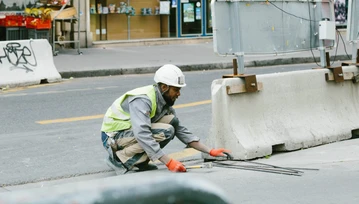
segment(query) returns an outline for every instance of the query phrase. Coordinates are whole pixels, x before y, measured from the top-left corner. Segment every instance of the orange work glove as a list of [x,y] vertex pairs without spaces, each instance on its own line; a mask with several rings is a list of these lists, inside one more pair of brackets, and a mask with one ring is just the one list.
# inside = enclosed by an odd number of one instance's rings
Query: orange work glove
[[170,159],[170,160],[166,165],[170,171],[175,172],[186,172],[186,169],[182,163],[173,159]]
[[214,157],[221,156],[227,156],[222,153],[225,152],[229,153],[230,151],[226,149],[222,148],[218,149],[212,149],[209,154],[211,154],[209,155]]

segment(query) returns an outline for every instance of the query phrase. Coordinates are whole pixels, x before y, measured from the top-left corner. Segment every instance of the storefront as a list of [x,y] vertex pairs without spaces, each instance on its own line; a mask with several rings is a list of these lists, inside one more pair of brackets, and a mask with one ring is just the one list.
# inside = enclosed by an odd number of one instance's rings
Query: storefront
[[[211,0],[124,0],[121,2],[114,0],[90,0],[91,7],[94,11],[90,14],[91,30],[93,41],[131,40],[136,39],[169,38],[196,37],[207,36],[212,36],[213,30],[212,26],[211,7]],[[345,7],[347,0],[335,0],[336,17],[337,25],[346,25],[345,20],[347,7]],[[110,7],[114,4],[118,7],[124,4],[134,10],[132,14],[126,15],[122,14],[118,14],[117,8],[112,12],[117,14],[111,14],[106,7]],[[105,13],[100,14],[95,12],[99,4],[106,9]],[[158,14],[155,10],[159,9]],[[151,12],[147,12],[149,8]]]
[[161,36],[161,27],[161,22],[164,21],[167,15],[162,9],[160,14],[159,6],[157,0],[131,0],[120,2],[116,0],[90,0],[90,30],[93,36],[93,41],[120,40],[142,39],[151,38],[160,38]]
[[[78,0],[63,0],[77,10],[75,17],[79,20],[74,24],[63,24],[56,23],[56,29],[50,25],[47,37],[51,42],[52,38],[51,31],[56,31],[53,39],[72,39],[77,40],[78,30],[80,34],[81,47],[90,47],[94,41],[118,41],[140,39],[175,38],[187,37],[210,36],[212,35],[210,8],[210,0],[122,0],[88,0],[84,1]],[[0,21],[4,21],[3,17],[10,15],[25,16],[30,14],[26,14],[25,10],[31,10],[31,17],[35,10],[38,18],[42,18],[43,14],[41,10],[44,4],[37,4],[41,2],[58,2],[60,1],[40,0],[0,0]],[[14,35],[10,36],[10,31],[7,36],[1,32],[1,40],[16,40],[18,35]],[[0,24],[0,30],[15,30],[15,24],[10,28],[4,28]],[[22,35],[17,39],[28,39],[30,36]],[[19,27],[24,27],[27,25],[19,25]],[[20,34],[20,31],[15,32]],[[68,13],[66,11],[61,13]],[[81,25],[77,26],[79,22]]]
[[212,35],[210,8],[210,0],[172,0],[168,1],[148,0],[129,0],[122,2],[115,0],[90,0],[90,22],[93,41],[104,41],[125,40],[140,39],[163,38],[169,38],[208,36]]

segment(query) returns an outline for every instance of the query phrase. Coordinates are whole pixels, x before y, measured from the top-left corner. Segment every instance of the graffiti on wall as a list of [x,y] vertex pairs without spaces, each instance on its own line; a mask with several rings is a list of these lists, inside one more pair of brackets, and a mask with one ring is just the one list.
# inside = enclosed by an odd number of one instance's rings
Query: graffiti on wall
[[0,64],[3,64],[3,62],[7,61],[12,65],[14,65],[10,68],[14,69],[16,68],[25,69],[27,73],[28,72],[32,71],[33,73],[34,69],[29,67],[36,67],[37,65],[37,61],[33,50],[31,45],[32,41],[29,42],[30,48],[26,46],[22,46],[20,43],[14,42],[7,43],[5,47],[3,47],[3,53],[0,52]]

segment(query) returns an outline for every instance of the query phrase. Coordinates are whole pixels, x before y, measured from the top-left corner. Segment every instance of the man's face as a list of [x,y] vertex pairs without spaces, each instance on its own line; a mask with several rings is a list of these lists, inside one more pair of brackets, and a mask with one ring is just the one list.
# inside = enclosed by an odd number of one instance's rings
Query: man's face
[[173,106],[177,98],[180,96],[180,92],[181,88],[177,87],[169,86],[169,90],[164,93],[163,96],[164,100],[166,101],[167,105],[172,106]]

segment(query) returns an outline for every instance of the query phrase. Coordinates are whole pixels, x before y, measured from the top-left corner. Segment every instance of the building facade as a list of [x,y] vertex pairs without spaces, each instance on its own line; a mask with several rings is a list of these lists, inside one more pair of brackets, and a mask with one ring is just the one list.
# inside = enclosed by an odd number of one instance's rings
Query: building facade
[[107,41],[140,39],[181,37],[206,36],[212,36],[210,8],[210,0],[173,0],[169,1],[147,0],[129,0],[121,2],[114,0],[90,0],[90,29],[93,41]]
[[[79,19],[80,27],[71,25],[63,25],[57,26],[64,30],[64,32],[60,32],[58,27],[55,33],[65,33],[71,36],[68,38],[77,38],[77,32],[80,32],[81,47],[91,47],[93,42],[110,41],[123,41],[143,39],[172,38],[184,38],[193,37],[212,36],[211,0],[68,0],[70,6],[76,7]],[[25,8],[30,6],[35,7],[36,3],[45,0],[0,0],[0,13],[8,13],[21,12]],[[338,24],[345,25],[346,19],[347,0],[335,0],[336,18]]]

